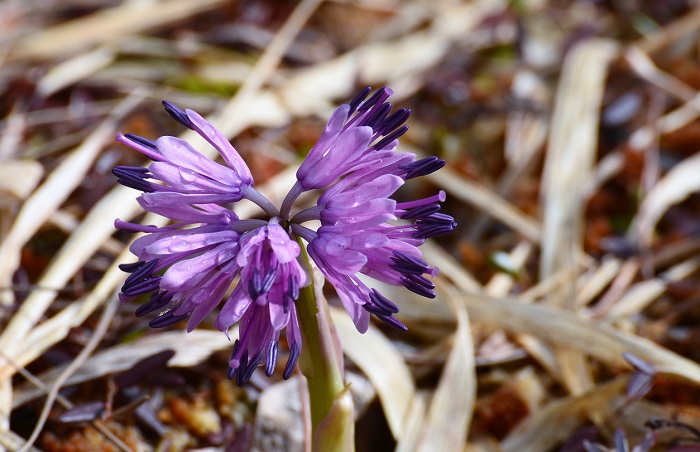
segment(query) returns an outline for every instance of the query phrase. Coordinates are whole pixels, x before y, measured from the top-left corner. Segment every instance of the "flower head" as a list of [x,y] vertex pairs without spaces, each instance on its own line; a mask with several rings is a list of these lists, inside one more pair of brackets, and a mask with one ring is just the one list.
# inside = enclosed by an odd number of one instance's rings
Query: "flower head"
[[[434,299],[434,286],[428,277],[435,277],[438,271],[424,262],[418,247],[428,238],[450,232],[455,226],[453,218],[439,212],[445,192],[421,200],[399,203],[391,197],[407,180],[439,170],[446,162],[435,157],[417,160],[414,154],[397,152],[398,137],[405,133],[410,110],[400,109],[391,114],[390,90],[384,87],[369,97],[369,87],[333,113],[322,135],[299,168],[296,181],[279,210],[254,188],[253,177],[242,158],[220,132],[194,111],[180,109],[168,101],[163,104],[172,118],[202,135],[220,154],[226,165],[212,161],[181,139],[163,136],[155,141],[129,134],[119,134],[116,139],[154,160],[148,167],[117,167],[113,171],[121,184],[141,191],[138,201],[145,210],[176,221],[166,227],[144,226],[117,220],[116,227],[146,234],[133,243],[130,250],[139,258],[138,262],[120,266],[130,274],[120,291],[122,301],[149,294],[149,300],[135,311],[139,316],[158,311],[160,315],[150,322],[151,327],[164,327],[185,319],[190,332],[222,303],[214,325],[227,334],[232,325],[239,323],[239,336],[234,345],[228,375],[242,385],[262,363],[268,376],[275,370],[280,334],[284,329],[290,353],[283,375],[287,379],[293,371],[302,346],[295,304],[308,279],[306,266],[300,258],[300,239],[306,241],[309,255],[336,290],[341,301],[361,333],[368,329],[370,313],[395,328],[406,329],[395,317],[399,307],[358,278],[360,273],[388,284],[403,286],[416,293]],[[240,220],[230,206],[244,198],[260,206],[269,219]],[[304,191],[324,189],[315,207],[291,214],[296,199]],[[321,226],[314,231],[303,224],[310,220],[320,220]]]

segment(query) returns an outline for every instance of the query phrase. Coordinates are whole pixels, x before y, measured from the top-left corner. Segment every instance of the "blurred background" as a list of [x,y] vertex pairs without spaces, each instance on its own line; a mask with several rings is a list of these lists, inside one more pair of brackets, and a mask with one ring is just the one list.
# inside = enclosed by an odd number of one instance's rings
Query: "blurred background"
[[440,268],[437,300],[423,301],[398,290],[385,293],[402,307],[398,316],[410,329],[404,334],[377,324],[360,336],[343,313],[333,310],[355,403],[357,450],[543,451],[622,450],[627,442],[642,451],[696,445],[700,440],[700,283],[698,276],[700,241],[700,40],[700,5],[694,0],[474,0],[275,1],[173,0],[5,0],[0,3],[0,448],[19,450],[34,433],[34,451],[109,450],[304,450],[304,385],[298,373],[288,382],[259,373],[242,389],[225,378],[231,343],[208,322],[189,335],[179,326],[154,331],[133,314],[136,303],[119,304],[114,295],[126,276],[115,265],[134,260],[126,248],[133,237],[114,230],[113,219],[154,222],[139,211],[135,192],[117,185],[111,167],[147,164],[139,154],[113,142],[118,130],[151,138],[182,134],[184,129],[162,112],[161,99],[208,116],[231,140],[251,168],[258,188],[277,204],[292,185],[296,167],[322,131],[330,111],[365,86],[392,87],[396,106],[413,110],[400,149],[447,159],[447,168],[400,191],[406,199],[447,191],[443,211],[457,218],[458,230],[423,247],[426,261]]

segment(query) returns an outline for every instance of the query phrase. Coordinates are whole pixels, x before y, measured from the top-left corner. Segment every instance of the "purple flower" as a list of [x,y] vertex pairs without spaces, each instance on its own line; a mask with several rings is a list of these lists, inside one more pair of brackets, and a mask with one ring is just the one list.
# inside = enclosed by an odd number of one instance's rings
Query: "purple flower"
[[[290,353],[283,375],[287,379],[294,369],[301,350],[301,336],[295,306],[301,288],[308,282],[307,270],[300,256],[298,237],[306,241],[309,255],[337,291],[341,302],[361,332],[367,331],[370,313],[395,328],[407,328],[393,316],[399,307],[358,278],[360,273],[388,284],[399,285],[425,297],[435,298],[434,286],[428,277],[435,277],[438,271],[424,262],[418,248],[427,238],[450,232],[456,225],[452,217],[438,212],[445,192],[421,200],[399,203],[391,197],[407,180],[436,171],[446,162],[435,157],[419,160],[413,154],[396,152],[398,137],[405,133],[410,110],[401,109],[390,115],[391,104],[385,102],[393,92],[384,87],[368,98],[370,88],[366,88],[348,104],[340,106],[332,115],[325,130],[297,171],[297,180],[279,210],[254,189],[253,177],[239,154],[213,126],[196,113],[164,102],[166,111],[180,123],[196,131],[219,151],[226,165],[213,162],[179,138],[162,137],[155,141],[129,134],[118,134],[117,139],[154,160],[149,167],[117,167],[113,171],[121,184],[141,191],[138,201],[144,209],[176,221],[165,227],[145,226],[116,220],[116,227],[146,234],[132,243],[131,250],[140,261],[120,267],[129,274],[120,293],[122,301],[149,294],[149,299],[135,311],[139,316],[158,311],[160,315],[150,322],[151,327],[164,327],[185,319],[189,332],[223,302],[214,325],[227,334],[232,325],[239,323],[239,336],[234,345],[228,376],[243,385],[261,363],[269,376],[275,371],[280,334],[284,329]],[[261,207],[268,219],[240,220],[229,207],[244,197]],[[291,214],[296,199],[304,191],[324,189],[315,207]],[[321,226],[314,231],[303,224],[311,220],[320,220]]]

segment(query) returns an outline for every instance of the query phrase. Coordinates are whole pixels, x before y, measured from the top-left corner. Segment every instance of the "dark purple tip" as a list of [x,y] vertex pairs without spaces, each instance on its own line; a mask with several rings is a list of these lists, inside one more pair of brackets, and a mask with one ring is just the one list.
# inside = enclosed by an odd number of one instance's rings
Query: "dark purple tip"
[[350,116],[354,113],[358,106],[367,96],[371,91],[371,87],[368,86],[359,92],[349,103],[350,110],[349,111],[348,116]]
[[154,277],[138,281],[133,281],[128,284],[122,285],[121,291],[125,296],[130,297],[147,293],[151,292],[158,288],[161,278],[162,277]]
[[435,287],[433,283],[428,279],[422,276],[418,275],[405,275],[401,277],[402,284],[409,290],[424,297],[434,299],[436,296],[433,290]]
[[130,133],[126,133],[128,134],[124,134],[124,137],[136,142],[141,145],[150,149],[157,152],[157,146],[156,142],[146,138]]
[[268,377],[273,374],[276,366],[277,357],[278,353],[279,341],[274,340],[269,343],[267,354],[267,359],[265,373]]
[[415,258],[399,251],[394,251],[394,256],[390,259],[395,263],[390,265],[389,267],[406,275],[421,275],[429,269],[429,265],[420,259]]
[[368,110],[376,104],[381,103],[385,100],[392,94],[391,90],[386,87],[383,87],[378,90],[368,99],[357,108],[358,111],[361,112]]
[[154,259],[145,263],[132,272],[126,279],[121,289],[121,291],[124,295],[129,297],[153,291],[158,287],[161,277],[154,277],[154,272],[158,263],[157,259]]
[[409,329],[401,322],[392,316],[378,316],[379,319],[386,324],[390,326],[399,330],[406,331]]
[[391,103],[385,103],[380,106],[372,110],[368,115],[359,125],[367,126],[374,129],[380,125],[386,118],[390,111],[392,106]]
[[120,264],[119,263],[118,267],[121,271],[129,273],[134,273],[146,263],[146,261],[138,261],[134,263]]
[[404,179],[408,180],[413,178],[430,174],[444,167],[446,163],[444,160],[434,156],[424,158],[410,163],[399,165],[399,168],[408,171]]
[[290,306],[293,303],[298,299],[300,289],[295,277],[289,274],[288,279],[288,285],[283,297],[283,308],[285,313],[289,312]]
[[426,205],[420,206],[406,210],[403,214],[397,215],[402,219],[419,219],[428,217],[433,214],[438,212],[441,207],[439,203],[431,203]]
[[407,132],[409,126],[403,126],[388,135],[383,138],[374,145],[373,148],[379,150],[383,148],[387,145],[393,141],[397,139]]
[[456,228],[457,224],[454,220],[454,218],[448,215],[439,213],[434,213],[427,217],[419,219],[415,222],[416,230],[414,237],[423,239],[440,236],[448,233]]
[[387,298],[380,294],[376,289],[372,289],[369,295],[371,302],[375,305],[379,307],[389,313],[398,313],[400,308]]
[[[236,339],[233,346],[231,354],[230,360],[232,360],[236,354],[240,345],[240,340]],[[238,369],[233,369],[230,365],[229,368],[227,372],[227,376],[229,380],[233,380],[235,378],[236,370]]]
[[411,111],[404,108],[398,110],[386,118],[376,129],[376,133],[382,135],[386,135],[405,123],[410,116]]
[[278,271],[278,267],[274,267],[269,269],[262,280],[260,290],[261,293],[267,293],[271,288],[275,280]]
[[174,104],[168,101],[163,100],[162,103],[164,106],[167,113],[175,120],[188,128],[193,129],[193,125],[185,112]]
[[237,386],[242,386],[248,382],[262,360],[264,353],[265,352],[261,350],[254,356],[246,366],[245,372],[239,372],[236,379]]
[[366,310],[366,311],[380,318],[384,316],[391,316],[391,313],[381,308],[370,303],[366,303],[361,306]]
[[283,379],[287,380],[290,378],[296,366],[300,353],[300,349],[297,343],[291,345],[289,357],[286,364],[283,374]]
[[140,317],[153,312],[159,310],[163,308],[172,300],[173,294],[170,292],[162,290],[156,293],[151,294],[150,300],[138,307],[135,311],[135,316]]
[[182,315],[177,316],[173,314],[173,311],[168,311],[168,312],[154,319],[149,322],[149,327],[154,328],[163,328],[177,323],[187,318],[191,315],[189,313]]
[[151,183],[145,180],[153,175],[148,170],[148,169],[140,167],[118,166],[112,169],[112,173],[118,178],[117,182],[122,185],[144,192],[151,193],[155,191]]
[[247,372],[248,366],[247,368],[248,360],[248,352],[246,349],[242,354],[240,360],[238,368],[233,372],[233,376],[235,376],[236,384],[241,387],[243,383],[243,375]]

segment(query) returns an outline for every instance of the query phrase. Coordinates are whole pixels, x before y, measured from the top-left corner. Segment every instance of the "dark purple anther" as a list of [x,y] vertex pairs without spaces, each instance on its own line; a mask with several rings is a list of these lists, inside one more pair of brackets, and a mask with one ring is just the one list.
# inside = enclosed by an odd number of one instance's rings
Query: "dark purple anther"
[[150,321],[148,325],[153,328],[163,328],[177,323],[189,317],[189,314],[186,314],[177,316],[173,314],[173,311],[168,311],[168,312]]
[[168,101],[162,101],[166,111],[173,119],[185,126],[191,129],[194,129],[191,121],[188,117],[186,112],[181,109],[174,104]]
[[379,127],[376,128],[375,132],[380,135],[386,135],[400,126],[410,117],[411,111],[404,108],[398,110],[386,118]]
[[428,264],[419,259],[412,257],[400,252],[396,251],[395,250],[394,255],[391,259],[394,263],[390,267],[404,274],[422,275],[424,273],[430,268]]
[[348,116],[351,116],[356,110],[358,106],[367,96],[371,91],[371,87],[368,86],[359,92],[353,99],[349,104],[350,110],[349,108]]
[[408,131],[408,126],[402,126],[402,127],[394,131],[380,140],[376,144],[371,147],[374,149],[381,150],[387,145],[400,137]]
[[359,125],[368,126],[374,128],[378,127],[386,118],[390,111],[392,106],[391,103],[385,103],[380,106],[372,110],[369,114]]
[[154,141],[134,134],[128,133],[123,136],[129,139],[136,142],[141,145],[150,149],[157,152],[157,145]]
[[[240,343],[239,339],[236,339],[233,346],[231,356],[230,360],[231,359],[232,360],[236,354],[240,345]],[[227,374],[227,376],[229,380],[233,380],[235,377],[235,373],[236,375],[237,368],[235,369],[231,367],[229,367]]]
[[277,358],[278,352],[279,342],[275,340],[270,342],[267,351],[267,359],[265,372],[267,376],[271,376],[274,372],[276,365]]
[[146,263],[146,261],[141,260],[134,263],[119,264],[118,267],[121,271],[128,273],[134,273]]
[[375,289],[372,289],[369,295],[371,301],[377,306],[378,306],[387,312],[392,313],[399,313],[399,307],[382,295]]
[[440,169],[445,166],[446,161],[434,156],[430,157],[424,158],[407,164],[399,165],[400,170],[401,169],[407,170],[407,174],[404,179],[408,180],[417,177],[428,175]]
[[260,289],[260,293],[266,293],[270,290],[272,286],[275,281],[276,276],[278,272],[278,267],[275,267],[268,269],[266,274],[261,283]]
[[294,343],[291,347],[289,357],[286,364],[283,374],[283,379],[287,380],[290,378],[296,366],[296,364],[300,354],[300,350],[298,344]]
[[394,328],[399,330],[406,331],[408,330],[407,326],[406,326],[398,320],[392,316],[378,316],[379,319],[388,325]]
[[173,294],[164,290],[159,291],[159,292],[151,294],[149,301],[138,307],[135,312],[135,315],[139,317],[155,311],[157,311],[163,308],[172,300]]
[[148,169],[140,167],[118,166],[112,169],[112,173],[118,178],[118,183],[127,187],[142,191],[142,192],[151,193],[155,191],[151,183],[145,180],[146,179],[152,176]]
[[404,287],[413,292],[424,297],[434,299],[436,296],[433,290],[435,287],[433,283],[425,277],[416,275],[406,275],[401,277]]
[[253,374],[256,369],[261,362],[264,354],[262,350],[254,356],[246,366],[245,373],[243,373],[239,368],[239,372],[237,376],[236,382],[238,386],[242,386],[249,381]]
[[427,238],[440,236],[451,232],[457,225],[453,217],[445,214],[435,213],[427,217],[416,220],[416,238]]
[[438,212],[441,207],[439,203],[426,204],[428,205],[421,206],[406,210],[403,214],[397,215],[402,219],[420,219],[428,217],[433,214]]
[[357,109],[360,112],[366,111],[372,107],[376,104],[384,102],[392,93],[392,91],[385,87],[383,87],[378,90]]

